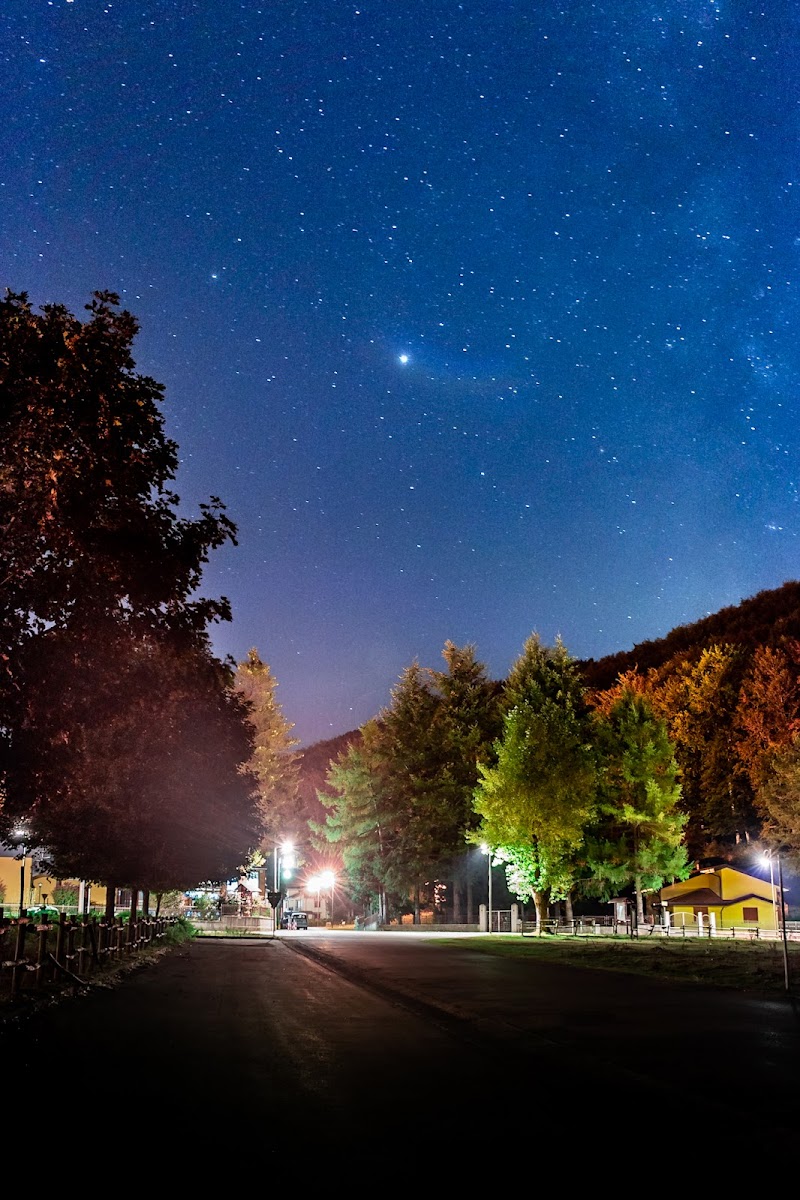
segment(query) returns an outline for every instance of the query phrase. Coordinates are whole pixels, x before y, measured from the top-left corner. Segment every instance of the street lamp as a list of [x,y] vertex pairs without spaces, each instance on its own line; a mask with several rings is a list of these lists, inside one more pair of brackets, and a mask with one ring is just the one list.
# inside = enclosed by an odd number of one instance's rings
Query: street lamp
[[332,921],[333,894],[336,878],[333,870],[326,870],[306,880],[306,885],[308,889],[316,894],[319,914],[321,918],[320,894],[323,890],[330,889],[329,910],[329,914]]
[[786,921],[784,906],[784,893],[781,856],[777,848],[765,851],[765,857],[769,858],[772,885],[773,889],[773,898],[775,897],[774,878],[772,871],[772,858],[776,858],[778,869],[778,885],[780,896],[781,922],[783,953],[785,989],[788,994],[790,988],[789,975],[789,966]]
[[22,918],[25,905],[24,901],[25,875],[26,843],[27,831],[24,827],[20,827],[14,830],[14,835],[20,848],[22,855],[20,869],[19,917]]
[[481,851],[488,856],[488,909],[487,932],[492,933],[492,848],[485,842],[481,844]]

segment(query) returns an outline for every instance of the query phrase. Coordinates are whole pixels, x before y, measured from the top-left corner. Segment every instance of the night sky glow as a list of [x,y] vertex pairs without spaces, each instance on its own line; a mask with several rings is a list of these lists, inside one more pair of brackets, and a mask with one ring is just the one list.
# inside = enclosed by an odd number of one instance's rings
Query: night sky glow
[[115,290],[141,323],[136,368],[167,385],[167,429],[182,451],[177,488],[187,512],[215,493],[239,527],[240,545],[215,553],[202,590],[230,596],[235,621],[214,631],[215,649],[240,658],[255,645],[278,679],[278,699],[304,745],[355,728],[377,712],[411,660],[440,668],[444,642],[472,643],[494,677],[502,679],[532,630],[583,658],[614,653],[798,576],[800,153],[798,134],[798,5],[683,0],[556,4],[519,0],[363,0],[225,0],[12,0],[0,10],[2,168],[0,187],[2,285],[80,311],[95,289]]

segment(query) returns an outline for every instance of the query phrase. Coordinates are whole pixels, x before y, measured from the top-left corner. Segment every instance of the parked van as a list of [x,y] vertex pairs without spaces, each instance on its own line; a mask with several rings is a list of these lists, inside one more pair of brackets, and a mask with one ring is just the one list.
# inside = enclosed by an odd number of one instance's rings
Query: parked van
[[282,914],[280,924],[282,929],[296,930],[301,929],[308,929],[308,914],[303,911],[294,911],[290,910]]

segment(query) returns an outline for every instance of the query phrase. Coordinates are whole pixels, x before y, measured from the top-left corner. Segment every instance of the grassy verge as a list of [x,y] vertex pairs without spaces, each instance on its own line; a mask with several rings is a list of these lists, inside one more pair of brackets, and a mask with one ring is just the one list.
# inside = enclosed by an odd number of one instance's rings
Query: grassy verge
[[[462,949],[520,959],[641,975],[656,979],[756,992],[767,995],[786,995],[782,942],[686,939],[634,939],[543,937],[514,937],[507,935],[494,935],[461,941],[437,938],[436,945],[459,945]],[[800,998],[800,943],[788,943],[790,995]]]

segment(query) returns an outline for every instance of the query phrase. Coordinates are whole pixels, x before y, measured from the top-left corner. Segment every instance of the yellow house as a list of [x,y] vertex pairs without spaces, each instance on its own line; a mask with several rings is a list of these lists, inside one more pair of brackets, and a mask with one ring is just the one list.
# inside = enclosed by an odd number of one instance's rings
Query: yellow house
[[749,926],[770,929],[777,928],[778,903],[777,884],[774,889],[771,882],[728,866],[697,870],[686,880],[678,882],[661,889],[660,898],[662,907],[669,915],[669,923],[677,926],[697,924],[700,915],[707,924],[712,914],[717,928],[731,928],[735,926]]

